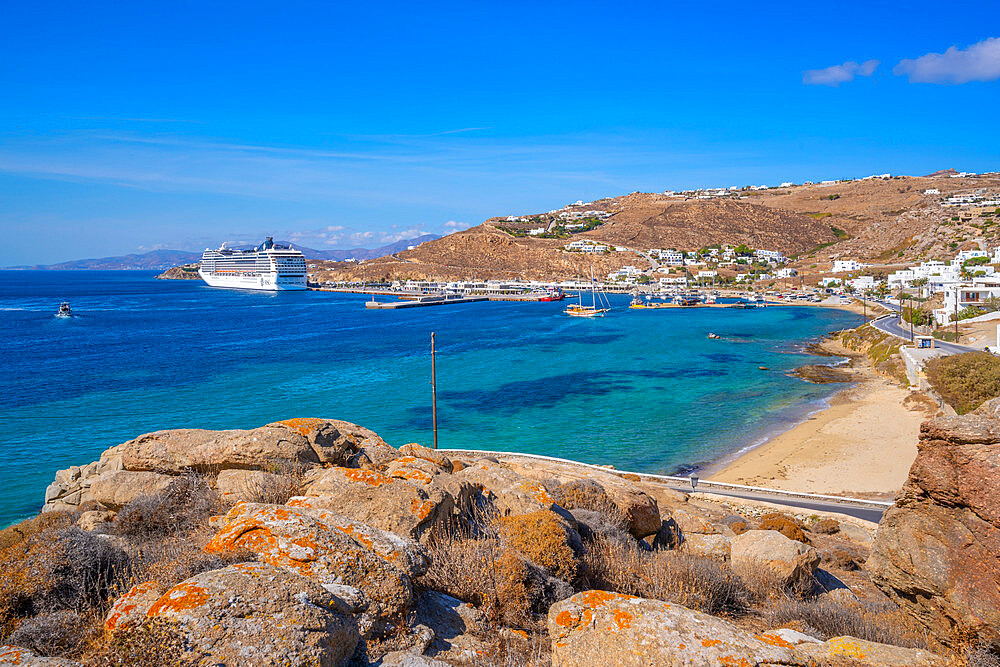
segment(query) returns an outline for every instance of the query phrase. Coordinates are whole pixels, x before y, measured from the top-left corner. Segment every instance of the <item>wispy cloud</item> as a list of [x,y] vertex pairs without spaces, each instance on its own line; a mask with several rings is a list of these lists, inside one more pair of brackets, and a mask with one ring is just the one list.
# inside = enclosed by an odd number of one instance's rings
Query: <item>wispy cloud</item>
[[914,59],[903,59],[893,70],[894,75],[907,76],[910,83],[961,84],[973,81],[991,81],[1000,79],[1000,38],[993,37],[982,41],[963,49],[952,46],[943,53],[929,53]]
[[802,82],[808,86],[838,86],[849,81],[853,81],[855,76],[871,76],[879,66],[879,60],[867,60],[860,64],[850,60],[842,65],[835,65],[821,69],[808,69],[802,73]]
[[467,229],[473,226],[471,223],[449,220],[442,225],[443,229],[448,233],[450,233]]
[[820,69],[806,70],[803,74],[803,84],[810,85],[840,86],[839,84],[852,81],[857,76],[869,77],[873,75],[880,63],[880,60],[872,59],[861,63],[853,61],[848,61],[842,64]]

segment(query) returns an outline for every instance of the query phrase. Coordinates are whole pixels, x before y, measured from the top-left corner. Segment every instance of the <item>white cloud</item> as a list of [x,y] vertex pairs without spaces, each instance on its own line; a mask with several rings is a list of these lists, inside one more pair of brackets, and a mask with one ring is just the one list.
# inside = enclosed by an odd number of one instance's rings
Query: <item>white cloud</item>
[[145,252],[149,252],[163,249],[167,249],[170,247],[168,245],[160,243],[161,244],[155,244],[148,246],[144,245],[140,245],[136,248],[140,251]]
[[854,61],[848,61],[842,64],[829,67],[823,69],[807,70],[803,73],[803,83],[807,85],[816,85],[837,86],[841,83],[852,81],[857,76],[872,76],[880,63],[878,60],[872,59],[859,64]]
[[944,53],[929,53],[914,59],[904,59],[893,69],[893,73],[899,76],[907,76],[910,83],[960,84],[972,81],[989,81],[1000,79],[1000,38],[993,37],[982,41],[963,49],[952,46]]
[[444,230],[449,233],[464,230],[469,228],[474,225],[470,223],[450,220],[443,224]]

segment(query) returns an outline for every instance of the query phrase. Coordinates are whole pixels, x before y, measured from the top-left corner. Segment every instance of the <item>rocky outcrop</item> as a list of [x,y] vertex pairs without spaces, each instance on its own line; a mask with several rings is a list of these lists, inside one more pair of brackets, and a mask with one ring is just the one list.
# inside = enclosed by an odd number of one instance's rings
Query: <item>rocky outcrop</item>
[[260,665],[344,665],[352,655],[359,640],[358,628],[348,609],[334,596],[317,583],[285,569],[262,563],[243,563],[197,575],[169,589],[146,612],[147,617],[160,618],[177,624],[186,636],[184,658],[199,664]]
[[106,636],[110,636],[122,629],[136,625],[146,619],[149,608],[161,598],[164,592],[160,584],[155,581],[147,581],[133,586],[113,604],[105,620],[104,628]]
[[656,665],[727,665],[794,664],[795,653],[787,642],[758,637],[737,628],[724,620],[674,604],[603,591],[587,591],[555,604],[549,610],[548,627],[552,644],[552,667],[587,667],[604,663],[613,656],[614,664],[624,667]]
[[883,516],[866,566],[874,582],[899,605],[913,614],[943,644],[956,646],[969,642],[981,642],[1000,647],[1000,418],[1000,399],[993,399],[969,416],[938,418],[922,424],[917,458],[896,503]]
[[360,589],[370,606],[362,618],[362,630],[366,632],[377,624],[394,621],[411,604],[413,597],[412,579],[425,572],[429,561],[425,550],[417,543],[326,510],[261,504],[240,503],[226,515],[225,524],[205,547],[206,552],[225,552],[253,551],[265,563],[285,568],[324,584],[348,585]]
[[[345,515],[376,528],[414,539],[418,539],[434,526],[445,526],[455,516],[456,498],[448,489],[448,485],[437,482],[436,478],[418,470],[421,480],[415,482],[400,476],[394,476],[372,469],[334,467],[315,471],[304,486],[305,495],[291,499],[288,504],[292,506],[324,509]],[[457,483],[453,486],[460,497],[458,505],[467,505],[471,487]]]
[[734,567],[751,569],[763,566],[770,570],[780,583],[786,586],[805,588],[811,587],[814,574],[820,562],[820,558],[815,549],[802,543],[788,538],[774,530],[751,530],[732,538],[730,545],[730,558]]
[[156,495],[166,490],[175,477],[153,472],[120,470],[101,474],[92,480],[90,488],[89,498],[112,510],[117,510],[138,498]]
[[199,429],[180,429],[159,431],[143,435],[120,446],[119,451],[124,469],[132,471],[152,471],[176,474],[192,471],[215,473],[228,468],[247,469],[268,469],[283,463],[319,464],[319,458],[309,440],[294,429],[283,426],[265,426],[249,430],[212,431]]
[[944,667],[945,661],[926,651],[874,643],[850,637],[838,637],[822,642],[797,632],[782,630],[753,634],[725,620],[670,603],[603,591],[586,591],[553,605],[548,612],[548,627],[552,644],[552,667],[585,667],[612,662],[623,667],[647,667],[651,665],[732,665],[761,666],[782,665],[804,667],[820,664],[837,664],[878,667]]
[[307,439],[319,462],[324,464],[345,465],[355,460],[361,450],[367,447],[388,446],[374,431],[346,421],[315,418],[294,418],[269,424],[268,427],[283,427],[294,431]]

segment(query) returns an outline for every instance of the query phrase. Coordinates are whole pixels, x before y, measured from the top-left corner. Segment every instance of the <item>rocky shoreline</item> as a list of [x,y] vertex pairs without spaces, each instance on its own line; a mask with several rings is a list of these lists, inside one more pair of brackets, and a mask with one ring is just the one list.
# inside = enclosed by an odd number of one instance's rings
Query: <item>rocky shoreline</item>
[[996,589],[1000,568],[992,540],[1000,533],[1000,519],[992,509],[1000,496],[1000,402],[994,400],[974,415],[928,422],[922,431],[920,455],[902,496],[878,528],[844,518],[777,511],[761,503],[678,492],[628,473],[500,455],[443,453],[414,444],[392,447],[369,429],[333,419],[293,419],[239,431],[174,430],[150,433],[109,449],[95,462],[62,470],[46,491],[43,514],[0,532],[0,664],[69,665],[156,663],[150,656],[170,655],[171,664],[277,665],[596,665],[613,657],[621,664],[946,665],[974,646],[999,645]]
[[201,280],[200,275],[198,273],[198,264],[193,265],[173,266],[155,277],[159,280],[168,279],[191,280]]

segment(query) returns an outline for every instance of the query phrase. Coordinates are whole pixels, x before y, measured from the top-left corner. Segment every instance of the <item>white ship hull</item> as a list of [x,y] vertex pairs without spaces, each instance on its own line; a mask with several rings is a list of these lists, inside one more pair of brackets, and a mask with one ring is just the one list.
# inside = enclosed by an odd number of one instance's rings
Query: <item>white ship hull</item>
[[199,270],[199,274],[206,284],[213,287],[270,291],[289,291],[306,289],[306,276],[288,277],[278,277],[274,274],[246,275],[228,275],[212,274]]

